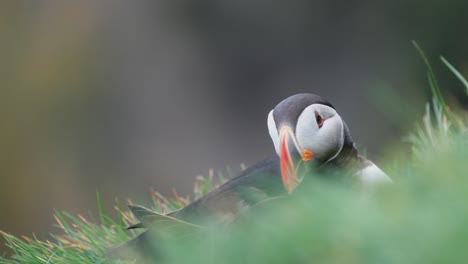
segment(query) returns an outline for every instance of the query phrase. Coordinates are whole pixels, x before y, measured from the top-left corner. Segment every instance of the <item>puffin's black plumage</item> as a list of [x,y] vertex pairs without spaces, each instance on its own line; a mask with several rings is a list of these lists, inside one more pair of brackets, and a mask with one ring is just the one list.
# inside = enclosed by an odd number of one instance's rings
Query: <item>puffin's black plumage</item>
[[197,224],[202,224],[208,222],[225,223],[231,221],[244,207],[248,207],[268,198],[274,197],[286,194],[279,172],[279,157],[272,157],[257,163],[247,169],[216,189],[190,204],[184,208],[168,215],[186,221]]
[[[132,227],[144,227],[157,233],[161,223],[170,222],[175,222],[177,226],[192,228],[202,226],[208,222],[222,225],[231,222],[244,210],[260,202],[270,198],[287,195],[290,190],[286,191],[285,174],[283,159],[283,151],[302,151],[299,140],[294,137],[295,148],[284,146],[285,136],[279,132],[286,127],[286,136],[295,137],[296,134],[305,134],[320,131],[338,131],[339,135],[321,135],[328,145],[335,146],[336,150],[327,151],[334,154],[329,158],[323,159],[317,158],[314,164],[314,170],[339,170],[346,171],[345,175],[354,174],[364,181],[375,181],[380,178],[389,181],[386,175],[372,163],[359,155],[347,125],[336,112],[334,107],[327,101],[315,94],[296,94],[280,102],[270,113],[268,122],[269,130],[278,155],[257,163],[219,187],[184,208],[166,215],[161,215],[142,207],[135,206],[129,207],[141,223]],[[113,254],[124,247],[131,247],[138,251],[147,251],[148,234],[144,233],[132,241],[112,250]],[[304,119],[309,120],[314,130],[308,131],[308,123],[304,126]],[[333,130],[319,130],[325,127],[324,122],[330,126],[334,125]],[[316,120],[308,118],[315,113],[318,124],[312,124]],[[320,153],[310,151],[314,155],[320,157]],[[313,109],[306,110],[310,107],[316,107]],[[291,159],[286,162],[293,162]],[[373,174],[377,174],[377,178]]]
[[[279,158],[275,156],[257,163],[242,172],[214,190],[183,208],[166,215],[168,216],[192,224],[202,226],[208,224],[222,225],[227,224],[235,219],[241,211],[266,199],[288,194],[287,193],[281,181],[279,165]],[[147,226],[141,222],[128,228],[146,228],[153,232],[149,233],[146,231],[128,242],[112,248],[107,251],[107,255],[112,258],[135,259],[139,263],[148,259],[161,258],[161,254],[155,245],[161,242],[157,234],[158,230],[151,230],[159,227]],[[145,208],[137,206],[129,206],[133,213],[136,210],[148,210],[147,212],[153,216],[159,217],[160,215]],[[159,228],[165,228],[163,225]],[[193,228],[198,229],[195,225]],[[138,214],[134,214],[139,218]]]

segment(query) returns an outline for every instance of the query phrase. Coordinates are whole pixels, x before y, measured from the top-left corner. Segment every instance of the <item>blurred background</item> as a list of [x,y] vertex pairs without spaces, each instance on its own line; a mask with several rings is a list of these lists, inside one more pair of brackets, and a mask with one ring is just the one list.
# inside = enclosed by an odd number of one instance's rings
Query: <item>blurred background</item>
[[75,214],[96,213],[96,191],[100,192],[107,207],[111,209],[117,197],[123,205],[127,198],[143,203],[149,200],[150,185],[165,195],[175,186],[180,194],[190,193],[196,175],[206,175],[210,169],[224,170],[227,164],[239,172],[241,162],[250,165],[274,152],[267,132],[266,118],[269,111],[282,99],[297,92],[314,92],[330,100],[347,122],[357,143],[373,159],[378,161],[406,134],[406,130],[424,111],[424,104],[430,98],[426,83],[425,68],[410,40],[417,40],[429,56],[449,99],[465,106],[468,102],[457,99],[465,90],[437,58],[442,54],[467,77],[468,73],[468,1],[309,1],[217,0],[67,1],[51,0],[23,1],[17,0],[0,2],[0,229],[18,235],[35,233],[42,237],[53,230],[53,209],[65,210]]

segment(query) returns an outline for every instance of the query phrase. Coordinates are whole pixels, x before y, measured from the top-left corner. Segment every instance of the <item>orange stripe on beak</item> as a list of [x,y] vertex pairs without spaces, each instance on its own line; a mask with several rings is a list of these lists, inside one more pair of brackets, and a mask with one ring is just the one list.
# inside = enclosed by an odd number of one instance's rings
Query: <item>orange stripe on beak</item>
[[297,184],[297,179],[294,165],[290,155],[288,143],[288,137],[289,135],[287,131],[282,131],[281,135],[280,150],[280,163],[282,178],[283,183],[288,193],[291,193]]

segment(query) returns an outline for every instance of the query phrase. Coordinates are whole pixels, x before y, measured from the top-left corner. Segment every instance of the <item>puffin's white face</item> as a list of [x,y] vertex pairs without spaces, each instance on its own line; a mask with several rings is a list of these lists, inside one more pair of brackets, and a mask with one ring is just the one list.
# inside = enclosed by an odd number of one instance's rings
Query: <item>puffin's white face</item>
[[[342,149],[344,144],[344,127],[342,119],[333,108],[322,104],[313,104],[306,107],[299,116],[296,123],[289,120],[278,121],[287,123],[277,125],[274,118],[273,109],[268,116],[268,125],[269,133],[275,147],[276,152],[280,157],[283,180],[288,191],[292,191],[297,183],[296,175],[297,165],[298,162],[309,162],[313,161],[319,165],[323,164],[336,157]],[[290,124],[295,124],[294,128],[290,127]],[[296,155],[296,160],[293,159]]]
[[[344,143],[344,131],[342,119],[334,109],[328,106],[320,104],[313,104],[304,109],[297,121],[295,129],[295,134],[298,146],[300,151],[309,150],[313,153],[314,157],[322,162],[326,162],[338,155],[342,148]],[[280,132],[281,128],[277,129],[276,123],[273,117],[273,109],[268,116],[268,125],[269,133],[274,145],[277,154],[280,155]]]

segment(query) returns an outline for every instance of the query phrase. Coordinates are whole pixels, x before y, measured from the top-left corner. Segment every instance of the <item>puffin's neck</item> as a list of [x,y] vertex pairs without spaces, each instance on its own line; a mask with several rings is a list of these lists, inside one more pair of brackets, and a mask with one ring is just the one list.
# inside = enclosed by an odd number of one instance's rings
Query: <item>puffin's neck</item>
[[358,152],[353,139],[351,135],[348,127],[343,120],[344,139],[343,146],[340,152],[336,157],[329,161],[324,165],[327,167],[332,167],[343,168],[348,166],[352,166],[359,161],[359,157]]

